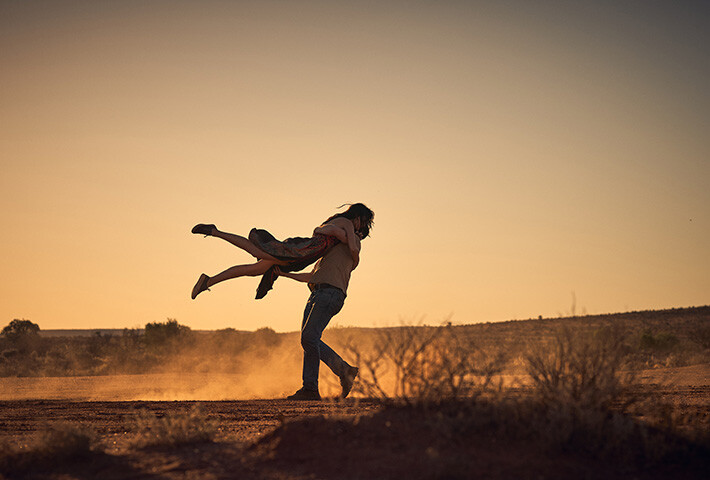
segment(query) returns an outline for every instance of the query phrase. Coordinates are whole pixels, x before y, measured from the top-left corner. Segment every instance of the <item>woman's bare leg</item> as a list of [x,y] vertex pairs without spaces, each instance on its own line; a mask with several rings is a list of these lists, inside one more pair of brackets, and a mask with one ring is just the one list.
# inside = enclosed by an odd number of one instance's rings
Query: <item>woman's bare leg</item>
[[253,264],[233,266],[218,274],[208,279],[206,286],[210,287],[216,284],[233,278],[237,278],[243,276],[257,276],[262,275],[275,263],[267,260],[260,260]]
[[268,260],[275,263],[280,263],[277,259],[260,249],[253,243],[249,239],[236,234],[221,231],[215,227],[212,231],[211,235],[215,237],[220,238],[246,251],[259,260]]

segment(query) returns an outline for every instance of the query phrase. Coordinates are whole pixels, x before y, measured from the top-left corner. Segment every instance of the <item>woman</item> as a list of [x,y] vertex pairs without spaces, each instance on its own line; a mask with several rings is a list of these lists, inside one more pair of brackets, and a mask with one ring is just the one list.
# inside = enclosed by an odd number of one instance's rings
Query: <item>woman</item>
[[192,233],[220,238],[246,251],[256,258],[257,262],[250,264],[233,266],[212,277],[203,273],[193,288],[191,298],[195,299],[197,295],[212,286],[226,280],[243,276],[263,276],[258,288],[256,298],[263,298],[271,288],[280,271],[291,272],[301,270],[322,257],[328,249],[339,242],[348,244],[356,266],[359,261],[359,254],[357,249],[355,236],[362,238],[368,237],[373,221],[374,213],[362,203],[351,204],[345,212],[333,215],[315,229],[311,238],[296,237],[287,239],[283,242],[276,239],[266,230],[252,229],[247,238],[234,234],[221,231],[212,224],[199,224],[192,228]]

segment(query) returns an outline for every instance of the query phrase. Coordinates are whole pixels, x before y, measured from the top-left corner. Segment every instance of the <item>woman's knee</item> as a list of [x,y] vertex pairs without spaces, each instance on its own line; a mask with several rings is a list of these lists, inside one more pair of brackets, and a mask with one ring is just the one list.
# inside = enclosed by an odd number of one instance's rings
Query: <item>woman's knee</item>
[[274,262],[267,260],[265,260],[261,259],[263,260],[258,260],[254,265],[255,267],[252,276],[256,276],[264,274],[270,267],[274,265]]

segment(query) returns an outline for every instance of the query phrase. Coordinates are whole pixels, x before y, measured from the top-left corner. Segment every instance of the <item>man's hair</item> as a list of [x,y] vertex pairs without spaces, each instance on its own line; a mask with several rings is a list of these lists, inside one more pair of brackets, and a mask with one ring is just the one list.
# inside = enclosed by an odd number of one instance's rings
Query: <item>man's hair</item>
[[346,211],[334,215],[327,219],[324,223],[328,223],[335,218],[342,217],[352,220],[356,218],[360,218],[360,228],[356,230],[364,238],[368,237],[374,222],[374,212],[362,203],[354,203],[356,204],[345,204],[338,208],[341,208],[348,205],[350,206]]

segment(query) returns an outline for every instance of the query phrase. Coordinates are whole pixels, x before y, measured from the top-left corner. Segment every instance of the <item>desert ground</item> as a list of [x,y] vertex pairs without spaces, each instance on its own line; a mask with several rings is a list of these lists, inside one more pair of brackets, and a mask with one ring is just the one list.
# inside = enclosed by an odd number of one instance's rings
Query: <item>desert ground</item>
[[[299,351],[296,336],[270,332],[179,335],[152,345],[143,334],[44,341],[39,337],[4,338],[3,367],[6,373],[0,379],[0,479],[252,479],[275,480],[336,479],[639,479],[706,479],[710,466],[710,366],[707,343],[710,307],[545,321],[541,319],[442,329],[399,329],[369,332],[361,340],[361,380],[349,398],[337,400],[338,384],[321,373],[323,402],[298,402],[283,399],[298,386]],[[400,395],[372,395],[377,384],[365,369],[377,363],[364,347],[376,349],[378,338],[395,351],[419,351],[419,339],[433,339],[418,365],[429,371],[393,369],[400,374],[416,372]],[[460,378],[477,387],[471,390],[416,390],[438,378],[446,383]],[[546,360],[553,376],[543,380],[532,377],[529,351]],[[503,368],[487,374],[480,370],[501,348],[509,351]],[[584,332],[587,343],[553,333],[562,324]],[[141,365],[124,359],[137,356],[157,371],[127,373]],[[448,360],[465,357],[473,362],[459,372],[441,368],[454,368]],[[622,342],[607,335],[610,322],[624,327]],[[549,383],[557,374],[568,375],[561,389]],[[246,357],[259,359],[261,368],[244,369]],[[344,330],[331,332],[333,341],[354,333]],[[209,370],[214,364],[227,364],[230,369]],[[521,337],[535,342],[521,348]],[[482,388],[481,378],[495,380]],[[633,371],[624,383],[613,383]]]
[[[487,478],[493,479],[632,478],[702,478],[701,466],[665,464],[647,469],[614,468],[568,452],[551,453],[526,442],[502,442],[494,436],[482,435],[464,444],[449,445],[427,421],[384,406],[379,401],[365,399],[327,400],[320,402],[297,402],[279,399],[232,401],[85,401],[57,398],[51,399],[0,400],[0,440],[15,445],[29,445],[50,427],[66,428],[71,426],[91,435],[94,452],[59,461],[47,461],[46,467],[24,469],[5,478],[204,479],[223,478],[285,479],[342,478]],[[710,364],[688,367],[655,369],[641,372],[640,382],[687,415],[710,416]],[[136,416],[139,411],[160,418],[198,412],[201,418],[214,422],[217,431],[211,441],[176,445],[136,446],[136,438],[143,434],[136,430]],[[37,379],[2,379],[0,385],[6,397],[10,384],[15,389],[24,381],[27,385],[25,392],[33,390]],[[69,378],[65,392],[70,392],[78,380]],[[523,395],[526,387],[521,387],[515,394]],[[114,385],[111,396],[118,393]]]

